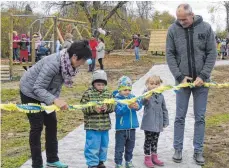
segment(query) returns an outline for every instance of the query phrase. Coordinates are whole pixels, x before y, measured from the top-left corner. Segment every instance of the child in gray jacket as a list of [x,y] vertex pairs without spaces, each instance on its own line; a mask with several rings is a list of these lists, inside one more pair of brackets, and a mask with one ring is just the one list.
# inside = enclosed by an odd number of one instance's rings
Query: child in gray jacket
[[[162,94],[158,94],[154,93],[153,95],[144,99],[143,100],[144,109],[144,113],[142,121],[141,129],[145,131],[145,136],[144,151],[145,157],[144,164],[149,168],[155,167],[154,166],[154,164],[159,166],[163,166],[164,164],[163,162],[158,159],[157,153],[157,149],[158,139],[160,134],[163,130],[163,128],[167,127],[169,124],[168,112],[166,106],[165,102],[164,97]],[[149,91],[158,87],[161,85],[162,81],[159,76],[152,76],[147,79],[146,83],[147,91]]]

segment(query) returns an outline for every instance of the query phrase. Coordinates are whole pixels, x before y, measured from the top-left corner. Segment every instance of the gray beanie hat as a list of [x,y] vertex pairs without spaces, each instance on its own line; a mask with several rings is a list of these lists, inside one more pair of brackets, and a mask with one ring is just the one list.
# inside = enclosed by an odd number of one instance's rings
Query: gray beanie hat
[[92,84],[93,86],[94,82],[99,81],[104,82],[107,86],[107,75],[105,71],[103,70],[97,70],[93,72],[92,80]]

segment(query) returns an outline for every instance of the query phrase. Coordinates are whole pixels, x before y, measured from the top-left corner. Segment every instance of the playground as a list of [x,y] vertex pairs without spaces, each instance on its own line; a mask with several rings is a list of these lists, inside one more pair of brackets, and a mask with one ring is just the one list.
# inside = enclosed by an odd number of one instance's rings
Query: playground
[[[135,21],[136,32],[129,32],[122,27],[126,34],[125,44],[117,40],[111,41],[117,31],[113,30],[114,23],[109,21],[110,27],[104,28],[89,26],[88,22],[75,19],[56,16],[39,17],[34,15],[10,14],[8,38],[9,44],[7,52],[8,56],[1,59],[1,104],[21,104],[20,93],[20,79],[31,66],[35,66],[37,62],[50,54],[58,53],[63,49],[58,47],[59,44],[63,45],[65,41],[64,37],[68,33],[73,35],[73,40],[80,40],[85,39],[89,41],[93,38],[103,37],[107,46],[103,60],[104,69],[107,74],[108,91],[112,92],[117,89],[119,78],[125,75],[131,78],[133,83],[132,92],[135,96],[139,96],[143,94],[147,78],[153,75],[158,75],[163,81],[162,86],[175,86],[174,78],[168,66],[165,55],[165,46],[168,27],[152,28],[148,29],[140,34],[140,27]],[[206,127],[204,145],[204,156],[206,160],[205,164],[202,168],[229,168],[229,91],[228,87],[210,87],[209,92],[206,116]],[[13,110],[1,110],[1,168],[28,168],[32,165],[30,146],[29,147],[30,124],[28,118],[25,113]],[[158,145],[158,152],[159,158],[165,162],[164,168],[201,168],[193,159],[193,138],[195,117],[193,113],[194,104],[192,95],[190,98],[186,120],[184,141],[183,160],[180,164],[174,162],[172,158],[174,151],[173,145],[174,133],[174,125],[176,114],[176,96],[177,90],[168,90],[163,93],[168,111],[170,123],[168,127],[161,133]],[[69,110],[61,110],[56,113],[58,122],[57,129],[58,147],[59,145],[58,154],[60,160],[67,164],[69,168],[87,168],[86,161],[84,157],[85,134],[84,125],[84,113],[80,110]],[[91,84],[93,75],[88,68],[88,64],[80,66],[79,71],[73,79],[73,86],[70,88],[63,85],[60,98],[66,100],[68,105],[79,105],[82,96]],[[24,54],[19,51],[19,56],[17,61],[14,56],[14,48],[13,33],[18,26],[15,20],[26,19],[30,20],[25,30],[28,30],[28,40],[25,46],[31,46]],[[211,75],[211,84],[229,84],[229,54],[222,60],[220,53],[217,58],[216,63]],[[133,163],[136,168],[147,168],[144,164],[144,131],[137,127],[136,132],[136,140],[133,155]],[[109,132],[109,141],[107,161],[105,162],[106,168],[115,168],[114,158],[115,148],[115,113],[110,113],[111,129]],[[37,42],[34,34],[39,36],[39,42],[45,42],[48,49],[47,53],[38,58],[38,53],[36,47]],[[43,131],[41,137],[42,156],[44,163],[46,162],[45,143],[45,131]],[[135,44],[136,40],[142,39],[139,43],[139,58],[136,57]],[[137,112],[139,123],[141,123],[144,113],[143,108]],[[99,63],[96,59],[95,71],[101,68]],[[18,41],[20,50],[21,50],[21,42]]]
[[[212,168],[216,166],[225,167],[228,163],[228,149],[228,136],[227,138],[228,130],[229,117],[228,115],[229,107],[227,102],[229,101],[228,96],[229,92],[228,89],[219,89],[211,88],[209,95],[207,117],[207,125],[205,145],[205,149],[206,151],[205,156],[207,160],[206,168]],[[19,167],[25,163],[30,156],[30,150],[28,145],[29,125],[28,120],[25,114],[17,111],[14,112],[2,111],[2,160],[1,167],[8,168],[10,164],[11,167]],[[165,61],[164,58],[158,57],[154,58],[146,56],[138,62],[136,63],[133,56],[110,56],[108,55],[104,61],[107,68],[109,88],[111,90],[116,89],[117,81],[120,76],[125,75],[130,76],[133,80],[138,82],[153,66],[164,65]],[[70,111],[58,112],[58,139],[60,140],[66,136],[71,136],[70,133],[78,127],[82,132],[83,114],[80,110],[74,112]],[[73,86],[74,93],[71,89],[64,87],[61,96],[67,98],[69,104],[78,104],[81,96],[90,83],[91,77],[87,72],[87,66],[83,66],[75,81],[76,85]],[[11,102],[16,103],[20,103],[19,92],[19,77],[14,79],[14,81],[2,83],[2,103],[6,103]],[[214,81],[219,83],[228,82],[229,77],[227,71],[229,65],[216,67],[213,73],[213,77]],[[80,155],[78,159],[83,157],[82,151],[78,153],[74,146],[76,143],[72,138],[68,149],[73,149],[72,152],[63,151],[60,147],[60,153],[64,160],[69,163],[72,159],[68,160],[68,156],[72,155],[76,157]],[[165,134],[163,138],[168,144],[172,145],[172,135],[172,125],[170,128]],[[140,134],[137,139],[140,143],[136,152],[141,154],[142,150],[142,144],[141,136]],[[77,145],[82,147],[84,142],[83,135],[76,137],[80,133],[76,131],[75,139],[82,138],[81,144]],[[112,165],[113,153],[112,145],[110,148],[109,165]],[[18,74],[15,76],[19,76],[24,72],[21,66],[16,66]],[[166,160],[169,162],[172,154],[172,150],[168,151]],[[42,135],[42,148],[44,151],[44,132]],[[190,120],[193,120],[193,116],[190,108],[189,114],[190,116]],[[63,149],[67,146],[63,141]],[[170,93],[173,98],[176,93]],[[190,150],[191,146],[187,142],[187,145]],[[26,168],[30,162],[28,162],[24,167]],[[83,160],[78,165],[84,164]],[[176,107],[171,102],[171,106]],[[140,111],[139,113],[140,117],[142,115]],[[167,74],[165,74],[165,78],[167,78]],[[171,113],[175,111],[171,109]],[[170,116],[172,120],[174,116]],[[115,124],[113,120],[111,124]],[[70,155],[66,155],[67,152]]]

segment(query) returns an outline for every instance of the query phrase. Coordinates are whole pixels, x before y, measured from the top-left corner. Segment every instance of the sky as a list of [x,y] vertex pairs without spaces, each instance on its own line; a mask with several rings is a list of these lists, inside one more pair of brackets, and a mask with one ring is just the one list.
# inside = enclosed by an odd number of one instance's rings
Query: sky
[[[165,11],[169,11],[170,14],[175,16],[176,18],[176,9],[179,4],[184,3],[189,3],[191,6],[193,10],[194,14],[202,16],[204,21],[210,23],[214,31],[216,31],[216,29],[225,30],[226,24],[226,12],[224,8],[222,7],[221,6],[220,10],[216,13],[215,18],[217,18],[217,22],[213,23],[211,18],[212,16],[213,15],[209,13],[209,8],[212,6],[218,6],[216,5],[220,3],[215,1],[214,2],[210,1],[200,1],[195,0],[177,1],[172,1],[154,0],[153,3],[154,10],[157,10],[161,12]],[[44,10],[40,7],[43,5],[38,5],[38,7],[33,10],[36,11],[40,11]],[[133,8],[137,7],[135,6],[137,5],[133,5]],[[39,2],[39,4],[42,4],[42,2]]]
[[202,16],[204,21],[210,23],[214,31],[216,31],[218,25],[219,29],[224,30],[226,26],[226,12],[224,8],[222,7],[220,8],[218,12],[216,12],[216,17],[214,18],[218,18],[217,21],[217,23],[213,23],[211,18],[212,14],[209,13],[209,8],[212,6],[218,6],[216,5],[220,3],[219,2],[201,1],[176,1],[170,2],[166,1],[162,2],[155,2],[154,7],[156,10],[163,11],[169,11],[170,14],[175,16],[176,13],[176,9],[178,5],[185,2],[190,4],[194,13],[194,14]]

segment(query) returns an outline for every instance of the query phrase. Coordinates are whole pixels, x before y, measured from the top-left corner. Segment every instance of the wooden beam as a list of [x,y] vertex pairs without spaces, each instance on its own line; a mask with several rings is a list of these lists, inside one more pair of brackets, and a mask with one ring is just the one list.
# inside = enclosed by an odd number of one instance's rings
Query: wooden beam
[[[14,17],[31,17],[40,18],[38,16],[34,15],[11,15]],[[44,18],[55,18],[57,16],[43,16],[45,17],[41,17]]]
[[68,19],[58,18],[58,21],[68,22],[72,23],[85,24],[87,23],[85,22],[74,20]]
[[84,28],[84,31],[85,29],[88,34],[90,39],[91,35],[91,32],[86,28]]
[[45,40],[46,37],[47,39],[48,34],[53,30],[54,22],[50,27],[46,34],[45,35],[42,39]]
[[57,28],[57,34],[59,38],[61,43],[63,44],[64,42],[64,40],[62,36],[58,27]]
[[125,50],[130,46],[133,41],[131,40],[124,49]]
[[53,36],[54,44],[54,54],[56,52],[56,48],[57,44],[56,45],[57,39],[57,18],[55,18],[57,17],[53,18],[54,23],[53,32],[54,38]]
[[[54,43],[55,45],[54,41],[52,44],[51,42],[51,53],[54,53],[55,51],[54,45],[55,47]],[[54,34],[52,34],[51,40],[54,40]]]
[[32,64],[35,64],[35,59],[36,55],[35,50],[35,40],[33,37],[32,42],[31,58]]
[[79,31],[78,27],[76,25],[74,28],[79,36],[80,40],[84,39],[83,38],[80,32]]
[[13,76],[12,72],[13,64],[13,16],[11,12],[10,17],[10,23],[9,38],[10,43],[9,48],[10,53],[9,56],[9,65],[10,67],[9,66],[10,75],[10,79],[12,79],[12,74]]

